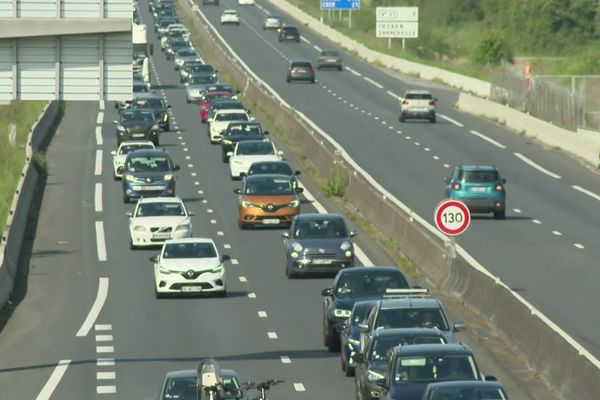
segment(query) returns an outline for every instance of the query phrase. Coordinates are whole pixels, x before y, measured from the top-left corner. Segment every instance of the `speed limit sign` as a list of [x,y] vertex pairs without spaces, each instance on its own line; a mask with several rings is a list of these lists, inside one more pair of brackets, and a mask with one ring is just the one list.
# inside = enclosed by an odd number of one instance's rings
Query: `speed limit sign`
[[449,236],[457,236],[466,231],[470,223],[471,217],[468,207],[462,202],[457,200],[453,200],[445,200],[438,204],[435,210],[434,217],[435,223],[438,229],[443,233]]

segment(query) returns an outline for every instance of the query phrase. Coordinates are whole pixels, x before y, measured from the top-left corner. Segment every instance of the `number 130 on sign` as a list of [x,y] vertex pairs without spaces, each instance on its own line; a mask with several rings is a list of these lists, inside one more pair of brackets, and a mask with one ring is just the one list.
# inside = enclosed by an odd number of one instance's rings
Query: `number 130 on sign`
[[467,206],[463,202],[455,200],[445,200],[440,202],[436,208],[434,214],[435,223],[438,229],[443,233],[449,236],[457,236],[466,231],[470,223],[471,217]]

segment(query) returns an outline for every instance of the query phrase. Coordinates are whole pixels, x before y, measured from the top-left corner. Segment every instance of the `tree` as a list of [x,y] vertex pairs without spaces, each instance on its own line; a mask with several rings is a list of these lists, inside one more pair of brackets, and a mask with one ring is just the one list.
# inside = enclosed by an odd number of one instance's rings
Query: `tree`
[[512,61],[512,51],[503,36],[498,31],[488,31],[482,35],[480,40],[473,50],[472,58],[475,63],[482,65],[497,65],[501,60]]

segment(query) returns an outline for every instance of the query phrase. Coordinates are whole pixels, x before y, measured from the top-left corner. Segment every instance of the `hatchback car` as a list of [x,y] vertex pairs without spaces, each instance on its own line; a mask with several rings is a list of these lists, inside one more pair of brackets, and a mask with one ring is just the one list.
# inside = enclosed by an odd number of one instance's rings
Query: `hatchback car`
[[314,69],[311,62],[306,60],[292,60],[289,64],[286,77],[286,82],[299,81],[308,81],[314,84],[316,79]]
[[290,278],[300,275],[306,275],[312,273],[337,273],[340,269],[354,266],[354,247],[352,238],[357,235],[357,231],[348,231],[346,224],[342,216],[338,214],[324,214],[308,213],[297,216],[294,220],[289,232],[283,233],[286,259],[286,275]]
[[279,42],[286,41],[293,41],[300,42],[300,34],[298,28],[293,26],[283,26],[279,29],[279,33],[278,38]]
[[399,121],[404,122],[408,119],[427,119],[432,123],[436,123],[436,104],[437,100],[430,92],[423,90],[407,90],[400,101],[400,108]]
[[446,197],[464,202],[472,213],[493,213],[495,219],[504,219],[506,211],[506,193],[505,188],[506,180],[500,177],[499,171],[493,166],[465,165],[460,165],[455,167],[450,177],[443,179],[447,184],[445,192]]
[[140,140],[153,142],[155,146],[159,145],[160,128],[153,111],[148,109],[129,109],[119,112],[119,120],[114,120],[113,122],[116,126],[117,146],[122,142],[130,140]]
[[135,95],[132,104],[132,108],[148,109],[153,111],[158,125],[163,131],[170,131],[170,119],[168,111],[172,107],[166,104],[164,100],[158,95],[154,93],[142,93]]
[[279,16],[273,15],[271,14],[266,17],[264,22],[263,27],[264,30],[269,29],[279,29],[281,26],[281,21]]
[[117,180],[121,179],[124,165],[127,155],[131,152],[135,150],[147,150],[156,149],[153,143],[149,141],[127,141],[120,144],[117,150],[113,150],[111,153],[113,156],[113,178]]
[[221,25],[230,24],[239,25],[240,23],[238,14],[236,10],[230,9],[225,9],[220,17],[220,21]]
[[180,169],[179,165],[175,165],[167,152],[163,150],[137,150],[128,154],[123,167],[123,177],[122,181],[123,195],[123,203],[129,203],[131,199],[152,196],[175,196],[175,179],[174,172]]
[[237,143],[249,140],[261,140],[265,138],[265,135],[269,135],[269,131],[263,131],[259,122],[230,122],[227,127],[221,142],[222,150],[222,161],[228,163],[229,159],[228,153],[233,151]]
[[319,70],[327,68],[331,68],[336,69],[340,72],[343,68],[341,54],[336,50],[322,50],[319,55],[318,62],[318,68]]
[[273,143],[267,140],[250,140],[237,143],[233,151],[226,154],[229,158],[230,175],[232,180],[240,179],[245,175],[246,175],[249,168],[254,162],[265,161],[280,161],[283,155],[283,152],[277,150]]

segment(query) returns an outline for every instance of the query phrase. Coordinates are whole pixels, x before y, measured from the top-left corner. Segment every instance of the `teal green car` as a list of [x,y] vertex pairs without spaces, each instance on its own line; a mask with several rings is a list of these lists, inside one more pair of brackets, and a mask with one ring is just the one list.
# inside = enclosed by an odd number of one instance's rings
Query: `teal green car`
[[461,201],[466,204],[470,212],[475,213],[493,213],[495,219],[505,219],[506,202],[505,179],[501,178],[499,172],[496,167],[492,166],[464,165],[460,165],[455,167],[450,177],[444,179],[447,184],[445,193],[447,198]]

